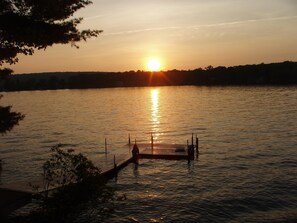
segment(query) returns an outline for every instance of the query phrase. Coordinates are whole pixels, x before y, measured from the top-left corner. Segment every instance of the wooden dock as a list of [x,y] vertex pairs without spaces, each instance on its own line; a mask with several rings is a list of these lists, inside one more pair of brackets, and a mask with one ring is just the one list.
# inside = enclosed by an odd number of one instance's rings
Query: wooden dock
[[[30,181],[31,184],[40,187],[38,191],[33,189],[30,185],[28,181],[22,181],[9,184],[5,184],[0,186],[0,217],[7,216],[13,211],[25,205],[31,201],[32,196],[38,193],[44,192],[43,188],[43,181],[41,176],[37,178]],[[153,138],[152,142],[148,144],[142,143],[137,144],[139,148],[139,159],[156,159],[179,160],[188,160],[189,163],[191,159],[194,160],[194,153],[193,136],[192,138],[192,145],[170,144],[153,144]],[[94,159],[93,163],[101,169],[103,175],[106,179],[110,179],[115,177],[119,171],[130,163],[134,162],[131,152],[132,146],[129,138],[129,143],[124,147],[125,153],[116,155],[112,154],[108,154],[105,147],[106,154]],[[196,138],[196,156],[199,153],[198,148],[198,138]],[[49,190],[56,189],[54,188],[49,188]]]
[[186,145],[178,144],[154,144],[153,147],[149,144],[138,144],[139,150],[140,148],[139,158],[142,159],[155,159],[176,160],[194,160],[194,154],[189,154],[188,148]]
[[[42,176],[34,178],[30,182],[26,181],[20,181],[12,183],[6,184],[0,186],[0,216],[6,216],[15,210],[25,205],[30,202],[32,198],[35,194],[44,192],[44,188]],[[111,154],[107,154],[97,158],[93,161],[95,165],[99,167],[102,170],[101,175],[107,179],[112,179],[117,173],[119,171],[127,165],[132,162],[132,156],[128,152],[125,154],[116,155]],[[34,189],[31,185],[38,187],[38,190]],[[54,187],[50,187],[49,190],[55,189]]]

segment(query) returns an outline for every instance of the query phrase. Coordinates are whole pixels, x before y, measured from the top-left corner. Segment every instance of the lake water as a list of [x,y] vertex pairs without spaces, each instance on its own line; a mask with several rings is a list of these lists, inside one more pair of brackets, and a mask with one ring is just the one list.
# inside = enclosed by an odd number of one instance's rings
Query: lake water
[[[107,138],[109,153],[122,154],[129,132],[132,139],[137,138],[138,142],[149,142],[152,131],[156,142],[185,144],[193,132],[198,135],[201,153],[198,158],[189,165],[183,161],[142,160],[137,170],[132,164],[120,172],[118,179],[110,182],[120,194],[125,194],[128,200],[116,202],[116,209],[105,222],[297,222],[297,87],[161,87],[157,88],[131,88],[20,92],[4,93],[1,105],[12,104],[14,110],[27,114],[25,119],[8,134],[1,136],[0,146],[1,158],[4,163],[0,180],[1,184],[22,180],[28,180],[41,173],[41,165],[48,156],[49,150],[53,145],[61,143],[66,147],[82,152],[92,159],[104,155],[104,139]],[[90,207],[88,211],[77,221],[96,222],[96,207]]]

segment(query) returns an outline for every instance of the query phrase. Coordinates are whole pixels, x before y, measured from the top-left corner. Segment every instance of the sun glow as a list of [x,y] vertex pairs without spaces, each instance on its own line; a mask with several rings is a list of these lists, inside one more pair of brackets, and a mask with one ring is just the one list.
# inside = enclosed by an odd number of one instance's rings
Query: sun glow
[[157,59],[152,59],[150,60],[149,60],[147,65],[149,70],[152,71],[159,71],[160,69],[160,61]]

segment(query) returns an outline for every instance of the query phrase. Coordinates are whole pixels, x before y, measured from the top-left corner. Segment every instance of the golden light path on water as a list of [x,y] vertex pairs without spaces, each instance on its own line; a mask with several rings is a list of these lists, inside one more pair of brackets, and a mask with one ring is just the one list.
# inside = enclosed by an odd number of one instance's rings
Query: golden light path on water
[[156,139],[157,141],[159,134],[160,136],[160,122],[159,117],[160,119],[159,110],[159,90],[157,89],[152,89],[150,93],[151,93],[151,114],[152,132],[155,140]]

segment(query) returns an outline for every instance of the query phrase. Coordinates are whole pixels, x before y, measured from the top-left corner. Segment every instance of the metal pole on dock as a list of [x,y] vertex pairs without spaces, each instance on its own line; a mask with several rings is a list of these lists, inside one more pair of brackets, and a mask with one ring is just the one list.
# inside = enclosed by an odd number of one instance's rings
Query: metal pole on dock
[[107,154],[107,139],[105,137],[105,154]]

